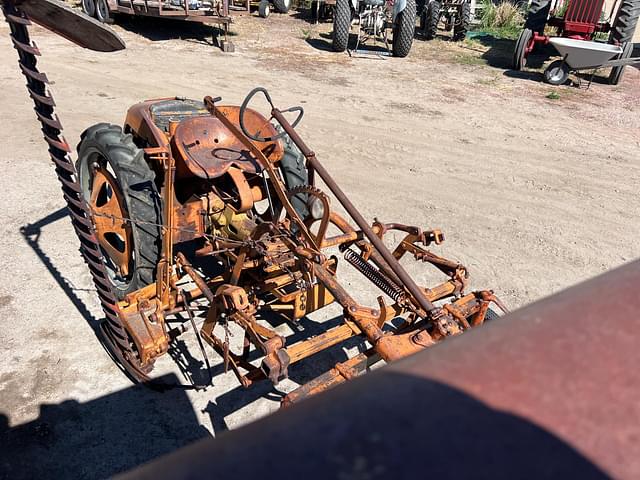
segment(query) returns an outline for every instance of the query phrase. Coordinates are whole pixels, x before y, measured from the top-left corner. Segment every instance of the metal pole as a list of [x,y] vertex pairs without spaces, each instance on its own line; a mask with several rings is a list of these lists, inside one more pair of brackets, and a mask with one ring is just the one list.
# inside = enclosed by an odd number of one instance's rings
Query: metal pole
[[371,228],[364,218],[336,183],[327,171],[317,159],[313,151],[309,149],[281,112],[275,107],[272,111],[272,115],[283,127],[292,140],[306,157],[308,162],[319,175],[365,235],[406,288],[420,307],[428,313],[436,309],[401,265]]

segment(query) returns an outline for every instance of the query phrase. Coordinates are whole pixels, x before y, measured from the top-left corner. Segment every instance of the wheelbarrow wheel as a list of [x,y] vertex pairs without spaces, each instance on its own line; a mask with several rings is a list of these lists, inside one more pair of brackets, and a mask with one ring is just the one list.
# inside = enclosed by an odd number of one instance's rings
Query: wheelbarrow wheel
[[[609,77],[609,83],[612,85],[618,85],[622,78],[626,66],[617,66],[612,68]],[[624,44],[622,53],[618,57],[618,59],[626,59],[631,57],[634,45],[631,41]]]
[[334,15],[332,49],[337,52],[344,52],[348,45],[349,35],[351,24],[351,10],[349,0],[336,0]]
[[260,17],[265,18],[266,18],[270,15],[271,11],[271,5],[269,1],[267,0],[262,0],[259,5],[258,12]]
[[562,85],[566,83],[569,77],[569,68],[564,60],[556,60],[550,64],[547,68],[544,73],[544,77],[546,82],[552,85]]
[[533,30],[526,28],[522,30],[522,31],[516,43],[513,55],[512,66],[513,69],[519,71],[523,70],[525,68],[527,61],[527,54],[526,50],[533,36]]
[[160,258],[162,213],[162,202],[155,183],[155,175],[144,158],[144,152],[135,145],[130,134],[124,134],[119,126],[101,123],[87,129],[82,135],[82,139],[78,146],[78,159],[77,164],[78,180],[85,200],[93,213],[96,235],[103,257],[103,262],[111,284],[111,290],[118,299],[124,299],[127,294],[155,282],[157,264]]

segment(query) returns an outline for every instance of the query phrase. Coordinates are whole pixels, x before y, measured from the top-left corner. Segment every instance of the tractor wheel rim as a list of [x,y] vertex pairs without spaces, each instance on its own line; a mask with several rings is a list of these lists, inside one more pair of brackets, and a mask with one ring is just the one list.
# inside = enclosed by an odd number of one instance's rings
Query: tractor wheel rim
[[107,259],[112,265],[107,265],[113,272],[115,281],[119,277],[122,282],[129,277],[132,257],[132,231],[122,194],[118,183],[111,173],[103,167],[98,167],[94,170],[89,205],[93,213],[96,234],[99,244],[106,255]]

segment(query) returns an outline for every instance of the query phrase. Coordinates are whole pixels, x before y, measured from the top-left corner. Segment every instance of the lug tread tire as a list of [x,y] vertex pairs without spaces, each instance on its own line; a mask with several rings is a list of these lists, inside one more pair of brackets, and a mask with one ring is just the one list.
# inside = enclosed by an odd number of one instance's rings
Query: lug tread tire
[[469,2],[465,2],[461,5],[460,16],[460,24],[455,26],[454,25],[453,40],[456,41],[460,41],[465,39],[466,35],[469,30],[471,23],[471,5]]
[[397,14],[393,31],[392,48],[393,56],[403,58],[407,56],[411,49],[415,33],[416,13],[416,5],[415,0],[407,0],[405,8]]
[[439,0],[432,0],[425,9],[425,19],[423,23],[425,28],[424,33],[426,39],[431,40],[435,38],[437,34],[440,15],[442,5]]
[[551,0],[532,0],[528,12],[524,28],[542,34],[547,23],[551,7]]
[[618,10],[612,29],[610,36],[610,43],[623,44],[632,41],[637,26],[638,18],[640,15],[640,0],[623,0]]
[[[608,80],[610,85],[618,85],[622,79],[626,66],[618,66],[612,68]],[[616,58],[623,59],[630,58],[632,54],[634,45],[632,42],[626,42],[623,47],[623,52]]]
[[351,8],[349,0],[336,0],[333,27],[333,34],[332,47],[335,52],[343,52],[347,49],[351,25]]
[[113,291],[118,299],[123,299],[127,294],[155,282],[157,264],[160,258],[162,235],[160,224],[162,224],[162,201],[155,183],[155,174],[146,162],[143,151],[136,146],[131,135],[123,133],[121,127],[105,123],[100,123],[89,128],[81,134],[81,141],[77,147],[78,153],[77,169],[79,183],[88,202],[90,176],[88,163],[96,152],[103,157],[112,169],[119,184],[129,218],[135,221],[147,222],[142,224],[132,224],[132,249],[134,253],[133,270],[130,281],[122,286],[113,284]]

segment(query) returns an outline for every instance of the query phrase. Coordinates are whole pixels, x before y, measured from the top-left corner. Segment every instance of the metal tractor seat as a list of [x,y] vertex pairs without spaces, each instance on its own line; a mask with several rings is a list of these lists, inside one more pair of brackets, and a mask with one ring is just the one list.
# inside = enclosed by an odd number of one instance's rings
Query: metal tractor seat
[[[242,141],[219,120],[209,114],[185,119],[178,124],[173,135],[172,144],[176,158],[181,158],[184,162],[177,162],[177,177],[192,175],[207,179],[216,178],[226,173],[232,166],[246,173],[258,173],[260,169],[259,165]],[[245,124],[251,133],[257,133],[263,137],[271,137],[277,135],[276,130],[267,119],[254,110],[247,110],[245,114]],[[284,151],[281,140],[269,142],[253,142],[273,164],[281,159]],[[219,110],[233,122],[237,125],[239,112],[239,107],[231,106],[216,106]]]

